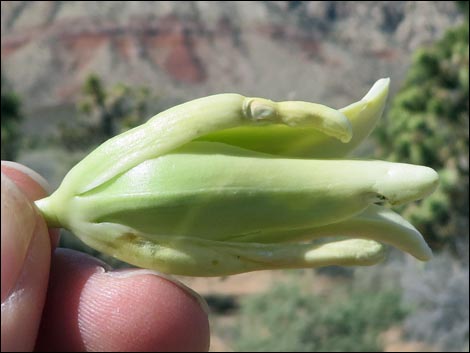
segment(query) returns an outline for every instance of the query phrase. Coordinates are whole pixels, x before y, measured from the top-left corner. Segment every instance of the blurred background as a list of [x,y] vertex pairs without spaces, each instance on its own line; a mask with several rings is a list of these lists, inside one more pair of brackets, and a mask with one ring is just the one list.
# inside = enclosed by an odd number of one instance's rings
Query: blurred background
[[[469,351],[469,229],[468,214],[469,70],[468,1],[385,1],[367,2],[315,1],[246,1],[242,2],[196,1],[167,2],[22,1],[1,1],[1,159],[18,161],[40,172],[55,189],[69,169],[93,148],[111,136],[140,124],[159,112],[178,103],[215,93],[232,92],[278,100],[306,100],[339,108],[360,99],[378,78],[391,77],[391,90],[384,117],[356,156],[425,165],[438,170],[442,183],[431,198],[397,209],[422,232],[436,254],[430,262],[423,263],[391,249],[387,260],[377,267],[350,269],[331,267],[315,270],[263,271],[222,278],[178,278],[205,297],[211,307],[212,351]],[[62,245],[97,254],[70,235],[63,234]],[[126,265],[102,256],[116,267]]]

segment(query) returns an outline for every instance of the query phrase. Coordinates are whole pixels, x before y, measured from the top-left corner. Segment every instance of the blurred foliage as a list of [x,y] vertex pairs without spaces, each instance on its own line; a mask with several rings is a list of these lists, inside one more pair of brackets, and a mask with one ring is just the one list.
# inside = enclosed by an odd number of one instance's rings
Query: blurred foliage
[[417,341],[424,341],[431,345],[436,346],[443,352],[468,352],[469,342],[469,269],[468,264],[464,265],[456,263],[455,258],[444,252],[437,255],[422,268],[408,264],[402,265],[401,282],[403,300],[412,310],[412,314],[408,316],[404,322],[404,331],[409,339]]
[[[437,191],[423,201],[405,206],[398,209],[406,217],[424,234],[435,250],[447,246],[458,252],[459,239],[468,239],[468,220],[469,206],[468,202],[469,120],[469,28],[467,15],[466,23],[447,31],[443,38],[431,47],[420,49],[415,53],[412,65],[402,88],[393,101],[387,118],[376,130],[375,136],[379,144],[378,158],[394,161],[428,166],[438,171],[440,175],[440,185]],[[468,2],[461,7],[468,9]]]
[[86,80],[82,88],[82,96],[77,105],[80,116],[77,120],[67,124],[63,123],[59,126],[61,141],[64,147],[70,150],[86,150],[97,145],[118,134],[143,123],[148,117],[148,102],[150,98],[150,91],[145,87],[132,87],[122,84],[117,84],[108,89],[104,85],[101,79],[96,75],[92,74]]
[[469,1],[455,1],[456,4],[460,10],[467,18],[468,20],[469,12]]
[[17,94],[12,91],[3,80],[3,77],[1,83],[1,160],[15,160],[19,151],[21,142],[21,123],[23,119],[23,115],[21,111],[21,101]]
[[241,302],[241,318],[235,330],[235,350],[244,351],[381,351],[379,336],[387,328],[403,319],[406,313],[405,309],[400,306],[400,296],[395,292],[390,291],[380,292],[367,292],[363,290],[355,290],[345,287],[339,287],[329,296],[315,295],[293,282],[279,285],[267,292],[247,298]]
[[375,266],[358,268],[354,268],[354,279],[352,284],[354,288],[377,292],[388,291],[392,289],[400,291],[403,306],[407,308],[407,314],[401,325],[403,334],[401,340],[424,344],[421,349],[429,348],[433,351],[446,352],[468,352],[469,336],[469,270],[468,263],[463,263],[448,251],[440,252],[434,256],[432,260],[425,263],[418,262],[413,258],[397,250],[392,250],[389,255],[388,260]]

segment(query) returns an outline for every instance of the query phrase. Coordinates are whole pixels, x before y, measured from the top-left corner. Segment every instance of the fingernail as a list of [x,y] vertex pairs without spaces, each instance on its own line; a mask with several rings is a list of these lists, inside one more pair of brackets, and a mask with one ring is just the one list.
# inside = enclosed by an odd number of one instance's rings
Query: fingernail
[[48,183],[43,177],[33,170],[25,166],[15,162],[9,161],[1,161],[2,171],[4,167],[5,168],[9,169],[13,169],[22,173],[26,175],[38,184],[49,194],[51,193],[51,189]]
[[160,272],[146,269],[125,269],[121,270],[114,270],[106,274],[115,278],[127,278],[145,275],[153,275],[164,279],[174,284],[191,296],[197,301],[204,312],[209,315],[210,311],[209,307],[206,301],[196,292],[179,281],[168,275]]
[[26,197],[8,177],[2,173],[1,176],[1,212],[2,216],[1,229],[1,280],[2,284],[1,291],[2,304],[15,286],[22,271],[25,260],[32,238],[35,227],[36,218],[34,209],[30,202]]

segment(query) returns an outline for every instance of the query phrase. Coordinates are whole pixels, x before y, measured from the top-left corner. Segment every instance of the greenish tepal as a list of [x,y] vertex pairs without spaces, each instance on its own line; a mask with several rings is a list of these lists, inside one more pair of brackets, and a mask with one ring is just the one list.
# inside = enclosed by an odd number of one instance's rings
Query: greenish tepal
[[59,188],[51,196],[35,202],[50,226],[67,228],[90,246],[134,265],[173,274],[197,276],[218,276],[265,269],[294,268],[334,265],[372,265],[384,259],[384,243],[391,244],[423,260],[431,258],[431,252],[420,233],[401,216],[386,208],[384,204],[401,204],[422,198],[433,192],[438,183],[438,173],[427,167],[373,160],[351,160],[344,157],[367,137],[382,114],[388,93],[389,79],[378,80],[362,100],[337,110],[319,104],[299,101],[277,102],[261,98],[250,98],[237,94],[220,94],[191,101],[164,111],[140,126],[108,140],[82,160],[67,174]]

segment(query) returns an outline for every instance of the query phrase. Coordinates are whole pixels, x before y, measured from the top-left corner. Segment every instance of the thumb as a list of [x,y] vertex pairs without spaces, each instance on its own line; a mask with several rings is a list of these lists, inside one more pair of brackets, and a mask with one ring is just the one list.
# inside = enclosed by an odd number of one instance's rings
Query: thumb
[[34,172],[18,164],[9,162],[2,162],[1,185],[1,295],[2,302],[1,311],[1,351],[31,351],[34,347],[46,294],[50,263],[51,249],[51,242],[46,224],[31,201],[46,194]]

